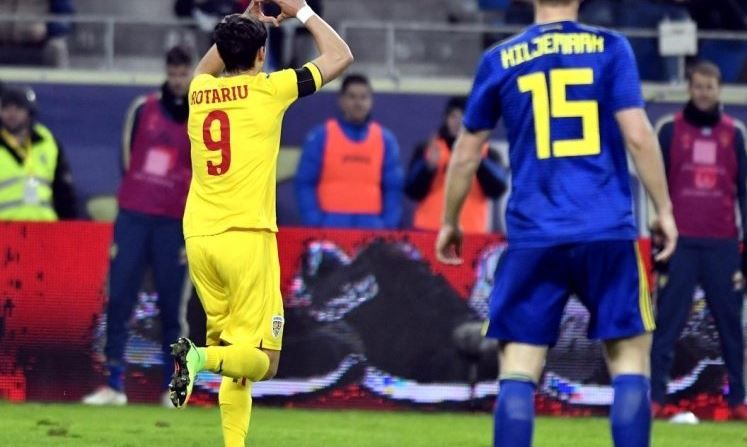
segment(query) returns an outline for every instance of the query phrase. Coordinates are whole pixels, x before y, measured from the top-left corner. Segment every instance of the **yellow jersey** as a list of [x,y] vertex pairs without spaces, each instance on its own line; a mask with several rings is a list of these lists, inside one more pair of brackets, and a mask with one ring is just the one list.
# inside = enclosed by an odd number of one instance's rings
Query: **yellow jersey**
[[184,215],[184,237],[215,235],[233,228],[277,231],[276,216],[276,171],[283,117],[289,106],[300,97],[317,91],[322,83],[321,73],[315,65],[310,63],[298,70],[289,69],[267,74],[215,77],[209,74],[198,75],[192,80],[188,96],[190,104],[188,131],[191,144],[192,178]]

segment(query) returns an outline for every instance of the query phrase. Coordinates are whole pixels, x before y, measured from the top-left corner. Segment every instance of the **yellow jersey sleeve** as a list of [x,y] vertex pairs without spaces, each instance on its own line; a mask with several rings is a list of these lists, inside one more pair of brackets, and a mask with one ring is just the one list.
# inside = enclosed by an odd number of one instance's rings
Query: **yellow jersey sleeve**
[[312,76],[316,92],[323,86],[324,82],[323,77],[320,70],[312,61],[304,65],[304,67],[309,69]]
[[321,88],[323,82],[320,70],[312,63],[308,63],[299,69],[288,69],[274,72],[269,75],[270,83],[276,88],[276,98],[288,106],[301,97],[307,96],[317,91]]
[[203,73],[198,75],[193,78],[190,84],[190,91],[195,91],[199,90],[206,85],[212,83],[210,82],[215,82],[215,77],[207,73]]

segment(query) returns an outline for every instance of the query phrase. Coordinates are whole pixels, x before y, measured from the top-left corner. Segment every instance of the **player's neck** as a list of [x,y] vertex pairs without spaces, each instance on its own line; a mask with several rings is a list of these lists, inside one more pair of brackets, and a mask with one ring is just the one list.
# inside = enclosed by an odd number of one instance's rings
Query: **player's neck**
[[255,61],[253,67],[247,70],[240,70],[233,72],[228,72],[226,76],[255,76],[262,72],[264,64],[264,60]]
[[563,21],[577,21],[578,17],[578,12],[577,5],[571,5],[567,6],[549,6],[537,7],[535,15],[535,23],[540,24],[551,23]]
[[252,68],[252,69],[241,71],[229,72],[228,71],[227,76],[255,76],[261,72],[261,68]]

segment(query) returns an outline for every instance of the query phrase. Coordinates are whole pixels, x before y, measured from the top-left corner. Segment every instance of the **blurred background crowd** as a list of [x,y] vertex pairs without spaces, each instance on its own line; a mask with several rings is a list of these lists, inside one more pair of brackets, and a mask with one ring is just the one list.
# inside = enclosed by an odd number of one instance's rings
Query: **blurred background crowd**
[[[163,51],[177,43],[186,43],[200,53],[210,42],[209,34],[217,20],[225,14],[243,11],[249,0],[178,0],[174,2],[139,0],[125,2],[81,0],[1,0],[0,18],[4,23],[0,32],[0,64],[39,65],[82,68],[155,69]],[[480,50],[509,34],[496,29],[509,30],[532,22],[533,7],[531,0],[469,0],[465,1],[427,0],[417,2],[314,0],[308,3],[342,30],[356,51],[360,67],[365,65],[367,74],[469,76]],[[726,82],[746,82],[747,78],[744,68],[747,52],[746,39],[732,33],[747,30],[746,13],[747,5],[744,0],[587,0],[582,3],[581,18],[585,23],[638,32],[630,34],[644,81],[676,81],[678,76],[676,65],[660,58],[657,45],[657,27],[661,21],[694,21],[700,31],[711,32],[699,41],[699,56],[719,63]],[[270,69],[295,66],[313,51],[313,44],[303,29],[290,20],[270,33]],[[365,45],[376,40],[378,45]]]
[[[163,69],[163,55],[176,45],[192,60],[210,46],[210,32],[221,16],[245,10],[249,0],[105,1],[81,0],[0,0],[0,67],[56,67],[101,74],[102,78],[115,74],[160,73]],[[346,135],[357,142],[356,127],[376,120],[372,113],[375,92],[368,78],[394,80],[395,85],[408,78],[419,82],[469,79],[481,51],[533,21],[532,0],[474,0],[459,2],[427,0],[417,2],[314,0],[309,4],[339,28],[357,56],[356,72],[362,74],[341,89],[338,116]],[[713,61],[720,69],[723,83],[746,83],[747,34],[739,34],[747,28],[745,0],[587,0],[582,3],[581,20],[591,24],[619,29],[629,34],[643,80],[674,84],[684,81],[685,67],[703,59]],[[289,221],[280,223],[381,228],[433,228],[437,219],[428,205],[438,195],[439,169],[444,169],[448,153],[439,152],[438,142],[452,144],[464,106],[458,94],[438,105],[443,111],[441,122],[433,122],[429,134],[405,138],[405,148],[395,128],[385,132],[381,190],[384,198],[381,219],[358,221],[321,217],[319,204],[312,200],[323,165],[320,157],[325,141],[325,129],[306,129],[310,139],[303,145],[295,183],[297,203]],[[479,189],[490,209],[480,210],[480,232],[500,228],[500,200],[508,184],[508,162],[500,147],[490,147],[479,176]],[[310,37],[296,21],[285,21],[281,27],[270,30],[267,71],[297,66],[312,57],[315,51]],[[657,28],[663,22],[694,22],[700,32],[697,55],[661,56]],[[72,207],[81,218],[86,211],[84,202]],[[315,117],[318,125],[331,117]],[[61,150],[61,166],[67,167],[64,154]],[[67,177],[80,177],[73,168]],[[24,79],[16,70],[13,80]],[[278,13],[269,6],[267,14]],[[35,116],[39,113],[32,101]]]

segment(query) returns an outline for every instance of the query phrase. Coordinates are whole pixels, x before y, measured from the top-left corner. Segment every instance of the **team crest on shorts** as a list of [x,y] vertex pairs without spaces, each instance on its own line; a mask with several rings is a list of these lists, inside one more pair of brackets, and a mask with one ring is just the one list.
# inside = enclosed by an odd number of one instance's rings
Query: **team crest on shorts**
[[282,333],[284,322],[284,317],[282,316],[274,316],[272,320],[272,333],[274,337],[274,338],[278,338]]

